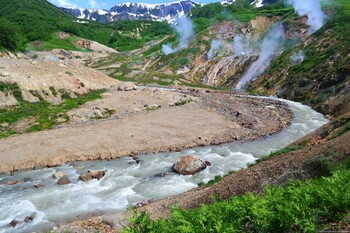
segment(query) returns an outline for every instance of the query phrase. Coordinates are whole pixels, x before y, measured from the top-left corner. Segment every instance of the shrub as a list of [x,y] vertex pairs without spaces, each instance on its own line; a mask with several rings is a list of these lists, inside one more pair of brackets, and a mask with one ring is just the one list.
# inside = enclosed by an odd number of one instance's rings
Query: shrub
[[20,50],[23,45],[23,40],[19,32],[19,30],[18,26],[3,18],[1,18],[0,21],[0,48],[4,48],[10,50]]
[[144,213],[137,215],[131,219],[132,226],[124,230],[124,232],[233,232],[317,232],[320,222],[335,221],[339,221],[344,218],[350,209],[350,169],[334,172],[331,177],[321,178],[317,180],[305,182],[294,181],[285,187],[269,187],[265,188],[264,195],[252,194],[251,193],[240,196],[236,196],[224,201],[216,201],[212,204],[208,205],[202,205],[200,208],[192,210],[183,210],[175,207],[172,211],[172,215],[169,220],[161,219],[157,221],[153,221]]

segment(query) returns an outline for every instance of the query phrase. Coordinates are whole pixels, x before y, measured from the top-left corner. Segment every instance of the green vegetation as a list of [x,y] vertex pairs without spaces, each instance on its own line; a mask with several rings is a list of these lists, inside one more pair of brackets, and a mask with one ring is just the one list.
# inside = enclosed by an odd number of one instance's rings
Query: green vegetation
[[270,158],[276,157],[280,155],[281,155],[294,151],[298,150],[302,150],[306,148],[307,144],[308,141],[304,141],[296,145],[294,145],[288,146],[277,151],[271,153],[267,155],[261,157],[258,161],[259,162],[264,161]]
[[77,50],[70,39],[60,41],[53,37],[53,33],[63,31],[87,39],[93,40],[98,42],[115,48],[121,51],[129,51],[137,48],[141,48],[145,42],[153,40],[160,36],[163,36],[173,31],[168,24],[163,22],[141,21],[119,21],[114,23],[102,24],[93,21],[89,21],[85,24],[76,23],[73,17],[65,13],[55,6],[44,0],[2,0],[0,3],[0,49],[5,48],[11,50],[23,50],[26,42],[41,41],[44,43],[40,50],[56,48],[61,48]]
[[263,195],[250,193],[240,196],[236,196],[224,201],[217,201],[209,205],[202,205],[200,208],[192,210],[184,210],[174,207],[172,210],[172,215],[169,220],[161,219],[157,221],[151,220],[145,212],[136,215],[131,220],[134,225],[124,230],[124,232],[313,232],[322,229],[322,224],[332,221],[340,221],[347,215],[350,210],[350,169],[343,169],[334,173],[329,177],[323,177],[316,180],[302,182],[298,181],[294,181],[283,187],[265,187]]
[[[72,98],[67,94],[61,97],[66,99],[61,103],[57,105],[50,104],[46,101],[36,92],[31,92],[35,95],[39,97],[40,101],[36,103],[30,103],[23,100],[19,87],[15,84],[0,83],[0,91],[7,93],[12,93],[16,98],[19,103],[16,107],[0,109],[0,124],[4,123],[9,125],[7,126],[0,126],[0,138],[6,137],[18,133],[12,127],[20,120],[35,118],[35,123],[24,131],[29,132],[38,131],[51,128],[55,125],[62,123],[58,119],[65,119],[64,123],[68,118],[66,112],[87,102],[96,99],[101,98],[100,94],[104,92],[104,90],[91,91],[87,94],[80,95],[76,98]],[[58,94],[54,88],[50,88],[53,94]]]
[[2,0],[0,3],[0,18],[5,18],[18,27],[21,33],[21,36],[28,41],[40,40],[44,40],[49,39],[51,33],[57,29],[57,23],[61,21],[63,22],[70,23],[74,18],[64,13],[54,6],[47,1],[41,0],[29,0],[25,1],[17,0]]
[[235,171],[231,171],[227,174],[222,176],[219,175],[214,177],[214,179],[210,180],[206,183],[202,182],[198,183],[198,186],[201,187],[208,187],[216,183],[217,183],[227,176],[231,175],[231,174],[235,173]]
[[328,140],[332,140],[342,135],[350,130],[350,116],[348,115],[347,115],[340,117],[340,118],[333,121],[331,126],[329,127],[335,129],[333,133],[329,135],[331,132],[327,132],[328,134]]
[[78,46],[74,44],[74,41],[78,39],[78,37],[74,36],[70,36],[64,39],[60,39],[58,34],[57,33],[53,33],[49,39],[45,41],[36,41],[31,43],[27,45],[27,49],[37,51],[44,51],[51,50],[57,48],[68,50],[77,51],[88,51],[87,49],[78,47]]
[[173,104],[176,106],[181,106],[191,102],[193,100],[190,98],[188,99],[186,99],[178,101]]
[[[215,3],[207,4],[203,6],[197,6],[192,9],[192,16],[194,19],[196,27],[196,32],[202,31],[207,26],[213,25],[215,22],[225,20],[237,20],[241,22],[247,22],[253,19],[260,15],[271,17],[280,16],[286,17],[288,15],[293,14],[293,7],[287,7],[282,3],[271,4],[260,8],[253,8],[249,0],[238,0],[231,4],[225,5],[225,6],[220,3]],[[197,29],[198,26],[201,29]]]
[[119,21],[111,24],[112,29],[113,27],[114,33],[110,39],[109,43],[111,47],[116,48],[120,51],[128,51],[141,48],[143,47],[144,43],[148,42],[172,33],[172,29],[168,23],[164,22],[142,21]]
[[146,112],[147,111],[151,111],[160,109],[161,107],[162,106],[158,105],[154,104],[156,105],[152,105],[145,107]]
[[[271,89],[275,89],[277,83],[279,87],[278,95],[283,98],[291,99],[311,106],[315,109],[325,114],[331,114],[334,116],[341,113],[343,101],[339,101],[336,106],[329,106],[333,104],[326,103],[339,94],[346,92],[344,84],[349,80],[349,76],[347,75],[350,71],[350,58],[348,55],[350,44],[350,39],[348,35],[350,26],[350,2],[343,0],[336,0],[331,3],[325,2],[323,7],[330,15],[326,24],[319,30],[310,36],[309,43],[300,45],[287,50],[276,59],[272,61],[269,71],[259,89],[260,93]],[[300,51],[302,50],[305,56],[304,61],[299,64],[293,64],[290,58],[292,54]],[[292,18],[286,20],[287,24]],[[259,88],[254,85],[253,88]]]
[[20,32],[18,26],[3,18],[0,18],[0,51],[1,49],[5,49],[14,50],[21,49],[23,45],[23,39],[20,34]]

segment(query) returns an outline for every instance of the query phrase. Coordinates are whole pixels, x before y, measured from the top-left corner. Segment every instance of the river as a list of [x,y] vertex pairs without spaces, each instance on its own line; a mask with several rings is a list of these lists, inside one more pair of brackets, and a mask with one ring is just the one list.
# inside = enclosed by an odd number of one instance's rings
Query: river
[[[114,212],[124,211],[129,206],[145,200],[158,199],[178,194],[196,187],[199,182],[207,182],[217,176],[241,169],[252,163],[261,156],[280,149],[291,143],[328,122],[323,115],[316,112],[309,107],[299,103],[283,100],[287,102],[294,114],[291,125],[279,133],[260,140],[250,142],[230,143],[217,146],[200,147],[184,150],[180,152],[162,153],[139,156],[141,163],[137,164],[129,157],[107,161],[77,162],[53,168],[49,168],[16,172],[13,176],[4,174],[0,176],[0,232],[4,233],[13,232],[39,232],[51,229],[56,223],[75,218],[80,215],[97,212]],[[156,174],[168,172],[177,157],[190,154],[194,154],[205,160],[211,161],[212,165],[196,175],[190,176],[185,176],[174,174],[167,175],[163,177],[155,177]],[[78,181],[78,176],[88,170],[107,170],[106,175],[100,180],[94,180],[87,182]],[[73,183],[62,186],[56,184],[57,180],[53,179],[53,174],[58,171],[64,172]],[[25,217],[35,214],[34,220],[28,223],[22,223],[13,228],[9,224],[13,219],[23,221]],[[11,186],[4,184],[9,180],[22,180],[27,176],[32,180]],[[39,189],[33,188],[36,183],[43,183],[46,187]]]

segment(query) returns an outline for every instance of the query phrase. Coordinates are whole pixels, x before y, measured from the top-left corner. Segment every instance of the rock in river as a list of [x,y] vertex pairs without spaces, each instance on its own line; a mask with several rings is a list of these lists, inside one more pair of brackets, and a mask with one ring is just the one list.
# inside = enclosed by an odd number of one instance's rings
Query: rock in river
[[100,180],[105,174],[107,172],[103,171],[91,170],[86,173],[79,176],[79,179],[85,182],[90,181],[88,180],[96,179]]
[[57,182],[58,185],[65,185],[71,183],[71,182],[68,177],[69,176],[64,176],[60,178]]
[[192,175],[206,168],[206,164],[200,159],[197,156],[193,155],[187,155],[189,156],[184,156],[179,158],[174,162],[173,166],[173,170],[177,173],[184,175]]

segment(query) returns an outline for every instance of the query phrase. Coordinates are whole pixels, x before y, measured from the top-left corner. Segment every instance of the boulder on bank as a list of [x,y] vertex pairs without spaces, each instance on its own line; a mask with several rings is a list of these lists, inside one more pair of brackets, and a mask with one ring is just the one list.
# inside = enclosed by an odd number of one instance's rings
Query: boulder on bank
[[131,82],[125,82],[121,83],[118,87],[118,91],[132,91],[137,90],[137,86],[133,83]]
[[184,175],[192,175],[206,168],[208,166],[203,161],[196,156],[194,155],[187,155],[189,156],[184,156],[179,158],[175,161],[173,165],[173,169],[176,173]]
[[85,182],[89,181],[93,179],[95,179],[100,180],[106,173],[105,171],[89,170],[90,171],[86,171],[88,172],[79,176],[79,180],[81,180]]

